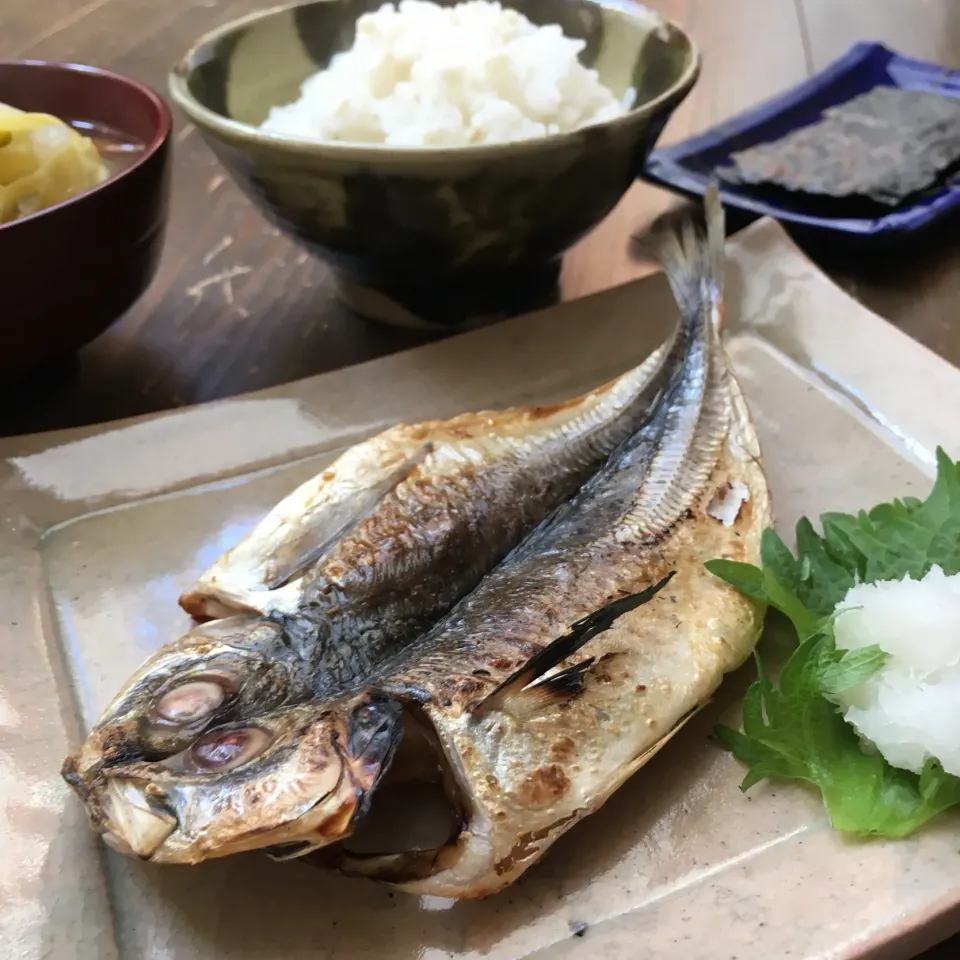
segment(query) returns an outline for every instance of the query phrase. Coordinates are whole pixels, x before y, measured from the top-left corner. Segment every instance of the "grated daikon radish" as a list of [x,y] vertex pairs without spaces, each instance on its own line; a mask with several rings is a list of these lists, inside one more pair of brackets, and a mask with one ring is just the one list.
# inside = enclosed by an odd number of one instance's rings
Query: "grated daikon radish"
[[946,576],[938,565],[922,577],[854,585],[838,605],[834,629],[837,649],[851,651],[876,644],[889,655],[885,664],[870,678],[834,698],[843,709],[845,719],[894,766],[919,773],[929,758],[938,759],[947,772],[960,777],[960,574]]

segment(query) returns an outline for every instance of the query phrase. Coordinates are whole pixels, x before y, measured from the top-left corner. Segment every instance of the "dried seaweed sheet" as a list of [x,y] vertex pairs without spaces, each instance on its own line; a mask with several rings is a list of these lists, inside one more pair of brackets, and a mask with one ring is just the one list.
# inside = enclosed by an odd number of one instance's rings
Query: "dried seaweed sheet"
[[773,184],[808,193],[838,196],[862,195],[893,207],[909,196],[936,184],[942,173],[960,160],[960,99],[923,91],[878,86],[871,91],[823,112],[823,119],[779,139],[732,154],[732,166],[717,171],[717,175],[728,182],[753,185]]

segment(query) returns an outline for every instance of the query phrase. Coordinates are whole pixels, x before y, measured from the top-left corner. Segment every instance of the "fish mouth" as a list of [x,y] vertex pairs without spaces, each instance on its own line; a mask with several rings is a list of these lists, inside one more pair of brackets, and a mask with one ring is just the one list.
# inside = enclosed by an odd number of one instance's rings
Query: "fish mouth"
[[105,842],[118,852],[149,860],[178,827],[177,818],[168,810],[155,803],[150,803],[150,794],[131,781],[112,780],[107,783],[100,801],[103,810],[105,822],[112,826],[105,827],[102,835]]
[[368,794],[347,835],[323,848],[304,851],[308,863],[349,875],[361,876],[392,884],[402,884],[428,877],[449,867],[460,856],[459,841],[470,820],[470,794],[461,775],[425,712],[417,704],[404,703],[401,737],[391,764]]

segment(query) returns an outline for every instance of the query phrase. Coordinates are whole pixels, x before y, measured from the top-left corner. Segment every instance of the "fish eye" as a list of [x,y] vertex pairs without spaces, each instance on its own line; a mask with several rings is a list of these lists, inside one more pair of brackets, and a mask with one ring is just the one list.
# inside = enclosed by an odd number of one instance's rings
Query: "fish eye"
[[221,773],[237,768],[262,754],[272,742],[272,737],[262,729],[253,727],[235,729],[210,731],[195,742],[182,756],[182,766],[185,771],[193,773]]
[[152,718],[164,724],[185,725],[195,722],[214,713],[223,703],[232,691],[227,689],[224,683],[214,679],[193,679],[180,684],[165,692],[154,705],[151,710]]

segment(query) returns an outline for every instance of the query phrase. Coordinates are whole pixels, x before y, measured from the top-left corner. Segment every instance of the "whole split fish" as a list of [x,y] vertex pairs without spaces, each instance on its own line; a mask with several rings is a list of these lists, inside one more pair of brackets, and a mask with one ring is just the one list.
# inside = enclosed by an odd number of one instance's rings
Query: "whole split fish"
[[[487,896],[513,881],[579,820],[593,812],[661,747],[750,653],[761,631],[762,607],[706,573],[702,561],[716,556],[756,563],[761,533],[771,515],[755,430],[720,343],[723,225],[719,201],[709,194],[706,236],[691,223],[663,239],[661,255],[680,310],[679,365],[673,366],[650,414],[569,501],[560,506],[443,618],[419,637],[369,658],[369,669],[311,699],[289,705],[249,699],[246,716],[206,727],[183,749],[159,759],[131,756],[102,767],[82,786],[95,823],[120,847],[157,861],[185,862],[261,847],[279,858],[305,855],[328,867],[398,885],[413,892],[459,897]],[[204,626],[212,649],[231,648],[242,622],[232,618]]]
[[[152,792],[145,800],[129,775],[137,765],[171,761],[192,746],[182,763],[224,772],[246,755],[237,741],[230,746],[202,738],[225,724],[251,724],[268,711],[337,696],[367,680],[377,667],[427,629],[470,589],[555,507],[567,499],[648,416],[682,355],[683,327],[636,368],[585,395],[556,405],[467,414],[448,420],[396,426],[346,451],[329,467],[286,497],[235,547],[222,556],[179,601],[197,620],[211,620],[157,651],[128,682],[105,711],[77,752],[65,761],[63,774],[85,803],[94,827],[119,849],[159,860],[195,861],[232,852],[239,841],[199,823],[195,838],[187,842],[183,831],[164,843],[170,818]],[[230,786],[222,797],[208,798],[214,809],[231,803]]]

